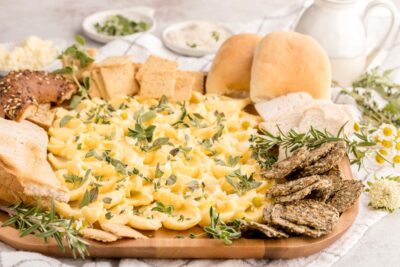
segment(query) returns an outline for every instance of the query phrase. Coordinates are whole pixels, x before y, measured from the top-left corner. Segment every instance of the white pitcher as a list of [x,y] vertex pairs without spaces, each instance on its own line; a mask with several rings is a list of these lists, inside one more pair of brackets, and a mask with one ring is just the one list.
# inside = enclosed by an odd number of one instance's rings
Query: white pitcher
[[[356,0],[315,0],[313,4],[304,13],[297,24],[295,31],[309,35],[315,38],[327,52],[330,58],[332,70],[332,75],[333,79],[343,85],[348,85],[363,72],[374,60],[380,51],[391,47],[399,29],[400,18],[396,6],[389,0],[371,0],[362,14],[356,8]],[[384,29],[386,33],[384,38],[377,47],[367,54],[366,22],[366,18],[371,10],[379,6],[384,7],[390,11],[391,15],[391,21],[389,29]]]

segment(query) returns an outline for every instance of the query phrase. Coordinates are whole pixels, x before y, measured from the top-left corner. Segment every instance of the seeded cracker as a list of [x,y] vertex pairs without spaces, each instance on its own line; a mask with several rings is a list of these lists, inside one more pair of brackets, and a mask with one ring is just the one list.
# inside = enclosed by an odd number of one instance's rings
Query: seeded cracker
[[262,174],[264,178],[271,179],[282,179],[287,177],[291,174],[298,170],[303,163],[308,157],[309,152],[304,148],[300,148],[302,149],[297,150],[293,155],[287,158],[272,165],[270,169],[265,171],[260,174]]
[[258,223],[250,221],[241,221],[241,225],[240,228],[242,235],[247,237],[251,237],[253,236],[258,237],[260,233],[270,238],[288,238],[289,236],[288,234],[271,226]]
[[329,233],[332,229],[339,219],[339,212],[333,207],[324,203],[312,200],[301,200],[286,205],[278,204],[275,205],[271,214],[271,220],[274,225],[284,228],[287,231],[295,234],[304,235],[316,238]]
[[[345,142],[331,142],[326,144],[330,144],[330,146],[324,146],[325,144],[320,147],[310,152],[309,155],[313,156],[318,155],[324,155],[310,165],[305,165],[298,175],[298,177],[302,177],[312,175],[325,173],[337,165],[344,156],[346,152],[345,146]],[[316,158],[315,156],[312,160],[308,160],[307,162],[312,162]],[[319,152],[316,150],[322,150]],[[320,153],[323,152],[328,152],[326,153]]]
[[361,181],[355,180],[343,180],[339,189],[333,196],[333,197],[326,202],[336,208],[339,212],[340,213],[342,213],[353,205],[361,194],[364,187]]
[[278,184],[274,186],[267,192],[267,196],[274,198],[277,203],[289,202],[303,199],[309,195],[313,192],[317,191],[328,190],[331,188],[331,181],[324,179],[322,179],[318,176],[309,176],[292,181],[282,184]]

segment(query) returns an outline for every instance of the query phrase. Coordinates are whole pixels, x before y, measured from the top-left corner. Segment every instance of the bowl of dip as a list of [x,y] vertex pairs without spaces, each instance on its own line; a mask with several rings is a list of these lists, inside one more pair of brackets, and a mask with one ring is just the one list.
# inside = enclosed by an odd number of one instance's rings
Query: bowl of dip
[[182,55],[189,56],[200,57],[209,54],[215,53],[222,43],[234,33],[231,30],[222,24],[205,21],[188,21],[172,25],[164,30],[162,35],[165,46],[177,53]]
[[86,17],[82,23],[82,28],[86,35],[93,40],[103,43],[109,42],[119,38],[129,37],[146,32],[149,33],[153,31],[156,27],[156,22],[154,18],[154,9],[144,6],[137,6],[135,7],[117,10],[107,10],[98,12]]

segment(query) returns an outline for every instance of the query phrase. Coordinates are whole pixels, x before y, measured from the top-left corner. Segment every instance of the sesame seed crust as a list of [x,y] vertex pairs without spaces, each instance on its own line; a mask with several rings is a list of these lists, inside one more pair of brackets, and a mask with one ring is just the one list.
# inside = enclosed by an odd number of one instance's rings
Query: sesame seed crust
[[77,91],[77,87],[75,83],[58,74],[49,73],[44,71],[37,71],[24,70],[20,71],[12,71],[6,75],[3,79],[0,79],[0,114],[4,114],[9,119],[20,121],[26,118],[26,111],[33,106],[33,107],[37,108],[39,104],[48,103],[53,103],[60,104],[65,100],[70,98],[72,94]]

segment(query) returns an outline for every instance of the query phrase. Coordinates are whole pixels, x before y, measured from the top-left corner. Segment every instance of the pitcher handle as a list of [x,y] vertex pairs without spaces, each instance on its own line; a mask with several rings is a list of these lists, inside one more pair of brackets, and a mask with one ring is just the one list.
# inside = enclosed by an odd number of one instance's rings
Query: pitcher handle
[[390,26],[384,37],[377,47],[372,50],[367,56],[366,63],[366,68],[370,67],[371,64],[381,51],[389,48],[394,42],[399,29],[400,23],[400,16],[398,11],[395,5],[389,0],[372,0],[367,6],[364,11],[363,16],[363,21],[365,28],[367,27],[366,23],[366,19],[370,11],[376,7],[383,7],[390,11],[391,15],[391,21]]

